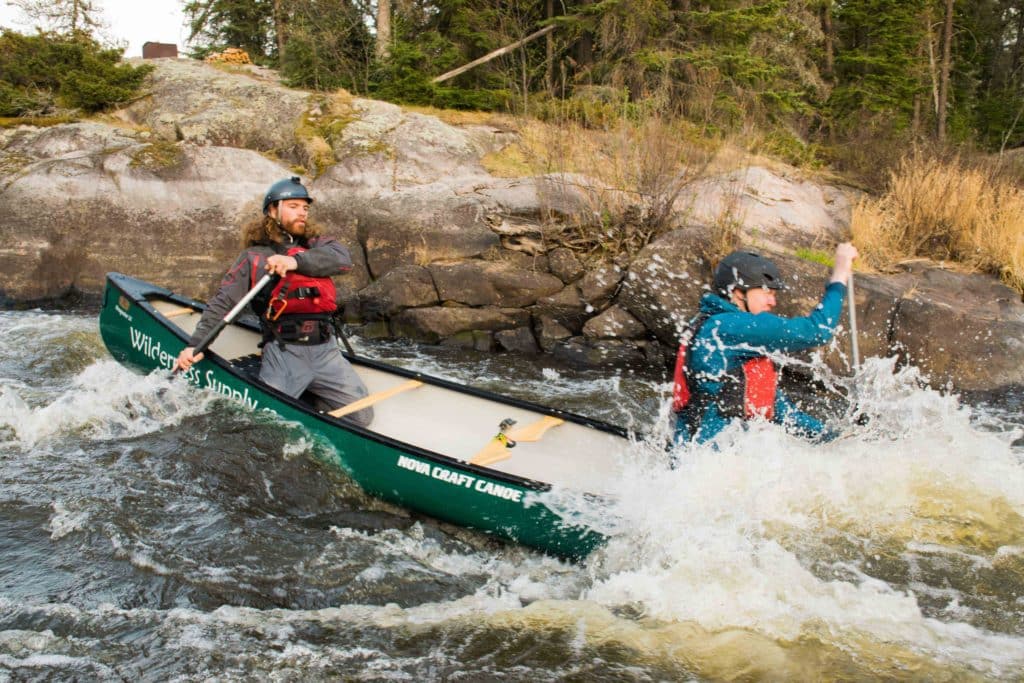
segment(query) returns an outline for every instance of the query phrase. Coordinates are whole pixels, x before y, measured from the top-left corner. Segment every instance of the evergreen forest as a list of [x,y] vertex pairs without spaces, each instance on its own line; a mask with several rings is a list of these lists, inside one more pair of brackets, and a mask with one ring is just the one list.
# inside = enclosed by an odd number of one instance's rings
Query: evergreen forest
[[[994,153],[1024,145],[1024,0],[377,0],[191,0],[185,3],[196,57],[228,46],[243,47],[255,61],[279,69],[289,85],[324,90],[343,88],[354,93],[409,104],[506,111],[542,118],[570,118],[586,126],[605,126],[618,117],[641,118],[653,114],[683,117],[703,135],[718,136],[753,127],[770,132],[769,151],[858,171],[877,167],[877,155],[912,142],[964,145]],[[450,78],[437,80],[456,68],[510,45],[507,52]]]

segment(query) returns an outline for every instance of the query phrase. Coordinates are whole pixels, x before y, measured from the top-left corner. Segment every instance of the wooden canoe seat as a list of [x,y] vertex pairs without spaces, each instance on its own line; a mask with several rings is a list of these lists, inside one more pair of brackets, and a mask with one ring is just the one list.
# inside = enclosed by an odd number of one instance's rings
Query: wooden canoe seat
[[366,408],[386,399],[409,390],[422,386],[422,382],[418,380],[410,380],[394,387],[371,394],[359,400],[330,412],[328,414],[337,418]]
[[172,318],[174,317],[191,313],[197,313],[199,312],[190,307],[181,307],[169,310],[161,313],[165,318]]
[[[505,436],[510,440],[517,442],[532,442],[539,441],[548,430],[564,423],[562,419],[551,416],[545,416],[539,420],[527,425],[510,430]],[[495,437],[468,462],[474,465],[489,465],[508,458],[513,454],[513,449],[508,448],[502,439]]]

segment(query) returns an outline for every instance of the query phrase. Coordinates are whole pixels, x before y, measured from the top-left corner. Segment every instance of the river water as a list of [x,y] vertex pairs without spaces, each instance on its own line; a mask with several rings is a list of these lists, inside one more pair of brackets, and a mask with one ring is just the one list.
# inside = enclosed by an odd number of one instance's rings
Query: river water
[[[141,378],[115,363],[102,347],[94,315],[68,313],[0,312],[0,681],[71,680],[637,681],[802,680],[1024,681],[1024,424],[1019,395],[984,403],[922,388],[915,371],[874,358],[857,379],[858,404],[871,422],[855,429],[837,392],[824,389],[815,400],[844,434],[828,445],[810,445],[764,425],[731,432],[722,448],[678,451],[674,470],[661,451],[638,442],[619,455],[628,465],[618,488],[613,539],[583,563],[570,564],[415,515],[367,497],[323,462],[324,448],[295,427],[158,375]],[[482,356],[355,340],[366,355],[648,431],[657,430],[667,387],[654,377],[575,372],[509,356]]]

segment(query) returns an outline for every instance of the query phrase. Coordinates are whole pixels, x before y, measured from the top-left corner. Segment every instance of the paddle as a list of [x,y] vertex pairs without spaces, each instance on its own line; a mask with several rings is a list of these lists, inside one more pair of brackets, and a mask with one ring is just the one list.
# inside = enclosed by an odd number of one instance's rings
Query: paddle
[[[207,349],[228,324],[230,324],[249,303],[274,277],[271,273],[266,273],[255,285],[210,331],[201,341],[196,344],[193,351],[193,357],[197,356]],[[177,374],[181,368],[176,367],[172,374]]]
[[849,316],[851,331],[851,339],[854,374],[859,370],[860,362],[858,340],[858,334],[856,316],[856,309],[853,272],[851,272],[848,280],[849,312]]
[[343,330],[342,323],[339,318],[336,325],[335,323],[334,328],[349,354],[355,356],[355,352]]

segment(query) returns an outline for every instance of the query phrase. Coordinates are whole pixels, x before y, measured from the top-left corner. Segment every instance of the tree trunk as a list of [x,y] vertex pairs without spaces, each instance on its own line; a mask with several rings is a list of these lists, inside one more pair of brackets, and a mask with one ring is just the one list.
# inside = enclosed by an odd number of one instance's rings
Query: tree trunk
[[[545,72],[546,82],[546,87],[549,95],[554,95],[554,37],[550,32],[546,37],[546,68]],[[551,19],[554,15],[554,0],[547,0],[546,5],[546,18]]]
[[[593,35],[588,31],[584,31],[581,36],[577,44],[577,61],[581,70],[586,71],[592,66],[594,61],[593,50]],[[581,0],[580,5],[584,6],[592,4],[592,0]]]
[[1019,73],[1019,69],[1021,65],[1021,57],[1024,50],[1024,6],[1018,6],[1016,17],[1016,35],[1012,53],[1010,69],[1010,75],[1007,79],[1007,85],[1011,87],[1015,87],[1014,77]]
[[925,17],[927,25],[927,31],[926,35],[930,82],[931,86],[932,102],[933,111],[938,115],[939,101],[939,66],[936,62],[935,50],[936,42],[933,35],[930,11]]
[[280,64],[284,57],[285,47],[286,42],[285,19],[283,12],[281,0],[274,0],[273,11],[273,17],[274,21],[278,55],[278,64]]
[[832,18],[832,4],[831,0],[824,4],[822,9],[821,22],[824,39],[824,43],[823,47],[824,55],[823,76],[830,81],[834,78],[834,32]]
[[506,54],[535,39],[548,34],[556,28],[555,25],[549,25],[516,42],[504,47],[493,51],[484,56],[432,79],[432,83],[439,83],[454,77],[499,56]]
[[377,33],[375,49],[375,54],[378,60],[386,60],[389,56],[392,37],[391,6],[391,0],[378,0],[376,24]]
[[949,97],[949,86],[951,66],[951,46],[953,34],[953,22],[954,0],[946,0],[944,28],[943,33],[943,49],[939,80],[939,92],[937,106],[937,140],[944,143],[946,136],[947,106]]

